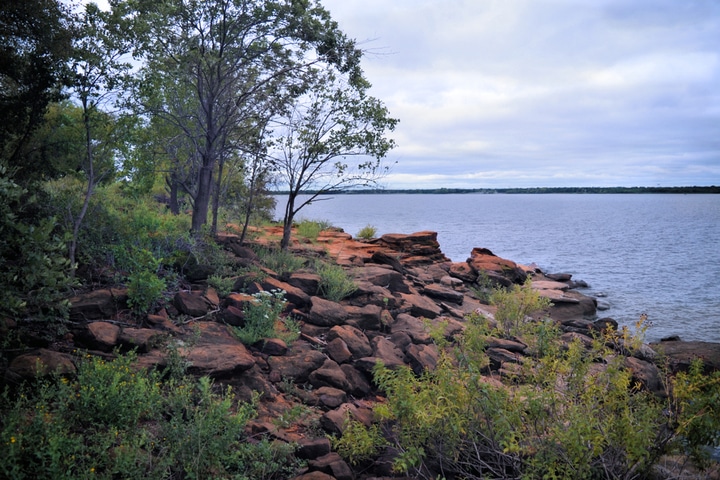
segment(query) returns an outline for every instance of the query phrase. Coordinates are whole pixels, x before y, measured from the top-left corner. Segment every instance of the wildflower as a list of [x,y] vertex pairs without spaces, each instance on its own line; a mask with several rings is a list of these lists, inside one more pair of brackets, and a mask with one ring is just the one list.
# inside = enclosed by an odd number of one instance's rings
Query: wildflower
[[11,436],[10,443],[16,443],[16,438],[13,436]]

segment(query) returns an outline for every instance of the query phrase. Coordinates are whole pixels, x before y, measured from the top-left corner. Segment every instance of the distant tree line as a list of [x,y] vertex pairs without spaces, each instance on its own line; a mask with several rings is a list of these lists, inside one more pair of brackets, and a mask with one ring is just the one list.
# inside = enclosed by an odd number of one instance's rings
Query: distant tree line
[[[343,194],[478,194],[553,194],[562,193],[585,194],[636,194],[659,193],[684,194],[715,194],[720,193],[720,186],[682,186],[680,187],[541,187],[519,188],[447,188],[425,189],[401,189],[335,190],[322,193]],[[302,194],[313,194],[317,191],[303,191]],[[287,191],[276,191],[275,194],[287,194]]]

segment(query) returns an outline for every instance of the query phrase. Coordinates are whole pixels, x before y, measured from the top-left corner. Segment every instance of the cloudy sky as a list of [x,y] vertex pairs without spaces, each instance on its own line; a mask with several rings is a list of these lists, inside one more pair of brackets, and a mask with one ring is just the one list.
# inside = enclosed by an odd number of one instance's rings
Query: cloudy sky
[[388,155],[396,163],[384,183],[388,188],[582,186],[647,186],[720,185],[720,2],[716,0],[321,0],[345,32],[365,48],[364,71],[373,85],[372,94],[382,100],[400,123],[393,135],[399,146]]

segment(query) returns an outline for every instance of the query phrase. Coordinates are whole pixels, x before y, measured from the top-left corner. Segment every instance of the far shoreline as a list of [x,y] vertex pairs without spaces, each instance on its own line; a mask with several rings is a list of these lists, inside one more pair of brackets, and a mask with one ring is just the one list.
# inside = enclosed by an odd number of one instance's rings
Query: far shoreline
[[[319,192],[315,190],[307,190],[299,193],[304,195],[309,194],[335,195],[342,194],[720,194],[720,186],[707,186],[657,187],[538,187],[516,188],[447,188],[425,189],[359,189],[337,190]],[[278,191],[268,192],[273,195],[288,195],[289,191]]]

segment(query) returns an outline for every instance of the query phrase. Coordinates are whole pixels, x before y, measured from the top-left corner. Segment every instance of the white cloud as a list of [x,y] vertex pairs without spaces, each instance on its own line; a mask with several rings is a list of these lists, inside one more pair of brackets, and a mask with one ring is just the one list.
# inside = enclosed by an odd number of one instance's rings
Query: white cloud
[[713,1],[682,2],[658,0],[576,2],[568,0],[422,0],[323,1],[349,35],[368,42],[362,45],[370,51],[363,64],[376,94],[401,121],[395,137],[400,147],[389,156],[399,162],[387,181],[398,185],[469,186],[536,184],[588,185],[720,184],[720,92],[720,4]]

